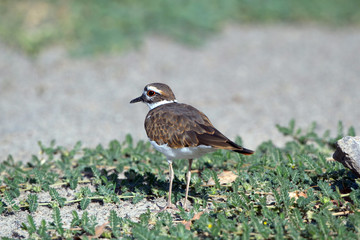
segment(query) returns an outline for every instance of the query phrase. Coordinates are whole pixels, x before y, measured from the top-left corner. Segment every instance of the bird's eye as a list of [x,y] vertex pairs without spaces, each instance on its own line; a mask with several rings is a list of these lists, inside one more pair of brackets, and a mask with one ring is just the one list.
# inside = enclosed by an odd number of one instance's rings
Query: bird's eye
[[150,90],[147,92],[147,94],[150,98],[151,97],[155,95],[155,92]]

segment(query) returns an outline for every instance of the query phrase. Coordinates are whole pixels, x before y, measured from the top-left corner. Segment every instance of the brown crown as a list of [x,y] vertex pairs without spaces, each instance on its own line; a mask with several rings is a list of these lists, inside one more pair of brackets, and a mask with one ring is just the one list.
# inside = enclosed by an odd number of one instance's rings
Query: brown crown
[[[146,92],[151,90],[154,91],[159,94],[157,97],[156,101],[164,100],[168,100],[171,101],[176,100],[175,96],[171,89],[168,85],[161,83],[151,83],[147,85],[146,85],[144,89]],[[156,99],[152,100],[155,101],[155,100]]]

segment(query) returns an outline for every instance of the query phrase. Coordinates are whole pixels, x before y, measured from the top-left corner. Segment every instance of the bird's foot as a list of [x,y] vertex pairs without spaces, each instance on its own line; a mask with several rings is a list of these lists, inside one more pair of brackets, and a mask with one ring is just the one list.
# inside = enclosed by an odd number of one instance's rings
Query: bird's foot
[[188,212],[190,211],[190,207],[189,209],[188,205],[186,201],[183,206],[183,209]]
[[187,206],[185,206],[183,207],[184,211],[189,212],[190,210],[191,209]]
[[167,203],[167,205],[163,207],[162,207],[158,205],[157,206],[161,209],[156,211],[157,212],[162,212],[168,209],[174,210],[178,210],[178,209],[175,204],[169,203]]

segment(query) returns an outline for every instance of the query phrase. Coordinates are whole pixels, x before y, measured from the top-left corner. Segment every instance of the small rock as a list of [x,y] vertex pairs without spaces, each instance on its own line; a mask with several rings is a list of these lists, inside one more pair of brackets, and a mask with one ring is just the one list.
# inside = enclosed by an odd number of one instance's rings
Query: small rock
[[272,195],[266,195],[266,204],[269,205],[274,205],[276,202],[276,200],[274,196]]
[[337,141],[337,147],[335,153],[333,154],[333,158],[337,161],[341,163],[346,167],[350,169],[353,173],[357,175],[357,177],[360,177],[360,136],[353,137],[349,136],[347,136]]

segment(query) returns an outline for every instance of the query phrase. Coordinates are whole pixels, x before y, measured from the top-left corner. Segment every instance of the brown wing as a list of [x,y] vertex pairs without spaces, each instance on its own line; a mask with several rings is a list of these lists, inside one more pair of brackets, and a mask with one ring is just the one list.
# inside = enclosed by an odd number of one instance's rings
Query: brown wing
[[252,154],[253,151],[243,148],[230,140],[226,137],[213,126],[207,116],[195,108],[189,105],[177,103],[172,103],[170,104],[166,104],[153,109],[148,114],[145,120],[145,127],[148,137],[160,145],[167,143],[171,148],[192,147],[200,145],[205,145],[215,147],[213,148],[232,150],[244,154]]

